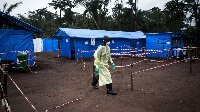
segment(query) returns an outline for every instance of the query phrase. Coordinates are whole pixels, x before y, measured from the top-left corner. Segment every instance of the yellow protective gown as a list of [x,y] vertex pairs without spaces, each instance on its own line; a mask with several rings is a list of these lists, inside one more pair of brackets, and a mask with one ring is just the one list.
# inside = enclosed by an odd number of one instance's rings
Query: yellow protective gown
[[98,69],[99,67],[99,86],[102,86],[107,84],[112,83],[111,75],[108,69],[109,67],[108,62],[109,60],[112,64],[113,62],[111,58],[110,52],[110,48],[107,44],[106,46],[101,46],[101,44],[95,52],[94,55],[94,64]]

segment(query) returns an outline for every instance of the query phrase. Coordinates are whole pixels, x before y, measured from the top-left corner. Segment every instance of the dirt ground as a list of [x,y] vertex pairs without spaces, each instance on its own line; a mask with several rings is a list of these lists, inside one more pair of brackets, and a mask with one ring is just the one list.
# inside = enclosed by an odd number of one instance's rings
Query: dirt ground
[[[159,63],[147,61],[146,66],[144,61],[133,66],[133,91],[131,91],[131,71],[130,67],[122,68],[117,68],[114,70],[110,69],[113,81],[113,90],[117,92],[117,95],[107,95],[105,86],[101,87],[97,90],[96,90],[90,85],[92,81],[92,68],[93,60],[87,59],[85,70],[81,70],[81,61],[77,62],[76,60],[70,60],[65,57],[58,57],[56,52],[42,52],[36,54],[36,67],[31,68],[32,72],[22,73],[13,72],[9,74],[15,82],[39,112],[45,112],[47,109],[55,107],[76,99],[81,97],[81,100],[71,103],[60,108],[49,110],[49,112],[198,112],[200,109],[200,97],[199,93],[200,89],[200,60],[196,60],[192,65],[192,74],[190,74],[190,66],[188,62],[183,62],[147,71],[141,72],[136,74],[135,72],[160,65],[165,64],[170,62]],[[8,78],[8,97],[10,106],[13,112],[34,112],[34,110],[15,86]],[[130,57],[122,61],[123,66],[124,65],[130,64]],[[116,65],[121,65],[121,58],[113,60]],[[144,59],[142,58],[134,58],[132,62],[137,62]],[[0,111],[3,112],[5,111],[2,107]]]

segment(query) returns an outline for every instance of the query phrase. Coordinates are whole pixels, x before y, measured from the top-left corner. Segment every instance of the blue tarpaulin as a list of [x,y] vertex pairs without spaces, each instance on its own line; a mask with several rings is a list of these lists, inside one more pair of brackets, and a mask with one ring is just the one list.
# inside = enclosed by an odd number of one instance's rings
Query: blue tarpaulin
[[[106,35],[109,36],[111,38],[110,43],[110,45],[109,45],[111,49],[116,49],[114,48],[122,49],[126,48],[127,50],[128,48],[130,49],[132,44],[133,44],[131,40],[136,40],[136,43],[135,48],[141,48],[145,46],[145,41],[146,37],[143,32],[139,31],[135,32],[131,32],[115,31],[96,30],[82,29],[60,28],[59,28],[53,36],[53,38],[60,38],[60,44],[61,56],[65,56],[71,58],[69,59],[73,59],[80,58],[82,54],[83,59],[84,58],[92,58],[94,53],[94,49],[95,51],[99,45],[102,45],[103,41],[102,37]],[[93,46],[91,39],[94,39],[95,43]],[[120,52],[120,50],[116,51],[111,51],[111,53]],[[81,54],[81,49],[83,51]],[[137,44],[138,42],[138,46]]]
[[2,60],[13,60],[13,63],[17,62],[17,60],[16,55],[20,53],[25,53],[26,50],[29,50],[26,52],[29,52],[29,65],[33,65],[34,63],[34,58],[33,51],[34,53],[33,38],[34,32],[32,31],[21,30],[7,29],[0,29],[0,56]]
[[[171,55],[169,56],[172,57],[170,56],[175,56],[174,52],[175,52],[173,49],[185,47],[185,39],[197,39],[195,38],[190,36],[182,33],[180,32],[167,32],[165,33],[149,33],[145,34],[146,36],[146,49],[149,50],[156,50],[156,53],[151,53],[154,51],[149,51],[146,53],[150,53],[152,54],[147,54],[147,57],[163,57],[163,50],[164,52],[164,58],[167,58],[167,54]],[[167,53],[167,49],[171,49],[170,52]],[[161,52],[158,52],[159,51]]]
[[129,32],[117,31],[113,31],[97,30],[84,29],[80,29],[64,28],[59,28],[56,32],[53,37],[60,36],[68,36],[72,38],[78,37],[79,38],[101,38],[106,35],[110,37],[111,38],[118,38],[135,39],[143,39],[141,38],[145,39],[146,37],[143,32],[139,31],[135,32]]
[[58,52],[58,39],[42,39],[43,41],[43,49],[44,53],[46,51],[54,52]]
[[[164,49],[168,49],[171,48],[171,33],[162,33],[158,34],[145,34],[147,35],[146,42],[146,49],[149,50],[159,50],[163,51],[163,46],[164,48]],[[147,54],[147,57],[163,57],[163,52],[161,52],[155,51],[158,53],[152,53],[154,51],[147,51],[147,53],[151,53],[151,54]],[[167,51],[165,50],[164,52],[164,56],[166,59],[167,55]]]
[[34,26],[31,25],[25,22],[20,20],[15,17],[11,16],[0,11],[0,19],[1,23],[13,29],[0,29],[0,55],[2,60],[12,60],[14,64],[16,61],[17,63],[16,54],[21,53],[27,53],[28,55],[28,65],[34,65],[34,56],[33,51],[34,53],[34,48],[33,41],[34,33],[42,33],[42,31]]

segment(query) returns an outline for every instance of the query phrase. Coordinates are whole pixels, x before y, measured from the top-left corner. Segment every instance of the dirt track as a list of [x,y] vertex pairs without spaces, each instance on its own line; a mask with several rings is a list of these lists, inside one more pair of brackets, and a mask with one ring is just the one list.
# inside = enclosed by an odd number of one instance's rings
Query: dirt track
[[[86,70],[81,70],[81,63],[74,60],[70,60],[64,57],[57,57],[57,53],[51,52],[44,52],[40,53],[37,53],[36,67],[31,68],[33,72],[23,73],[19,73],[13,72],[9,74],[39,112],[44,112],[48,109],[76,99],[81,97],[81,100],[69,104],[61,108],[51,110],[48,112],[124,112],[194,112],[198,112],[200,109],[200,97],[199,93],[200,87],[200,60],[196,60],[193,66],[193,73],[189,74],[189,63],[182,62],[168,66],[139,73],[133,75],[134,78],[133,83],[133,92],[130,85],[131,77],[130,68],[117,68],[114,70],[110,69],[113,81],[113,89],[119,94],[115,96],[106,94],[106,86],[100,87],[97,91],[90,86],[92,79],[92,65],[93,61],[89,60],[86,61]],[[34,110],[31,106],[17,89],[12,82],[8,78],[8,95],[10,106],[13,112],[34,112]],[[134,72],[159,65],[169,62],[159,63],[147,61],[147,65],[143,62],[134,65]],[[123,65],[130,64],[130,59],[123,59]],[[119,59],[114,60],[116,65],[121,65],[121,60]],[[137,62],[143,59],[142,58],[134,58],[132,61]],[[1,107],[0,112],[4,111]]]

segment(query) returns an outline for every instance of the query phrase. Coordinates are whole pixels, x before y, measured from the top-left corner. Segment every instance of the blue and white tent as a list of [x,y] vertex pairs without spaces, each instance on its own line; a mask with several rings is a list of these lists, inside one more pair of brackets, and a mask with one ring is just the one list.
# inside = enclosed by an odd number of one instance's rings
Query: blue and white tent
[[34,45],[34,52],[58,52],[58,39],[53,39],[45,38],[41,39],[43,38],[35,38],[37,39],[33,39]]
[[[146,36],[141,32],[140,31],[136,32],[132,32],[114,31],[97,30],[81,29],[61,28],[59,28],[53,36],[53,38],[60,38],[60,44],[61,56],[69,57],[71,59],[76,59],[81,57],[81,50],[85,52],[82,53],[82,57],[85,58],[92,58],[94,53],[94,49],[95,51],[99,45],[102,45],[103,41],[103,36],[107,35],[108,36],[111,38],[110,43],[110,45],[109,45],[111,49],[122,48],[131,48],[131,46],[135,46],[133,47],[136,48],[138,47],[138,49],[145,46],[145,42]],[[134,40],[136,45],[131,45],[133,44],[132,40]],[[120,52],[118,51],[110,51],[113,52]],[[137,44],[138,42],[138,46]],[[139,44],[140,42],[140,46]]]
[[42,31],[35,27],[27,23],[16,18],[6,14],[0,11],[0,21],[3,25],[4,24],[13,29],[0,29],[0,54],[1,60],[10,60],[14,63],[18,61],[17,60],[16,55],[19,53],[29,52],[29,59],[28,63],[29,65],[33,65],[35,61],[34,58],[34,53],[33,55],[34,49],[33,40],[35,32],[36,33],[42,33]]
[[[180,32],[167,32],[165,33],[149,33],[145,34],[146,36],[146,48],[147,50],[151,50],[151,49],[153,50],[162,51],[162,52],[158,52],[153,54],[147,54],[147,57],[163,57],[163,51],[164,51],[164,58],[168,57],[167,56],[167,48],[168,49],[172,49],[172,51],[168,53],[170,53],[170,57],[172,56],[176,56],[176,55],[173,50],[173,49],[180,48],[185,47],[186,45],[185,40],[192,39],[197,39],[195,38],[190,36],[182,33]],[[151,52],[146,52],[149,53]],[[177,46],[176,44],[177,42]],[[178,54],[177,55],[178,57]]]

